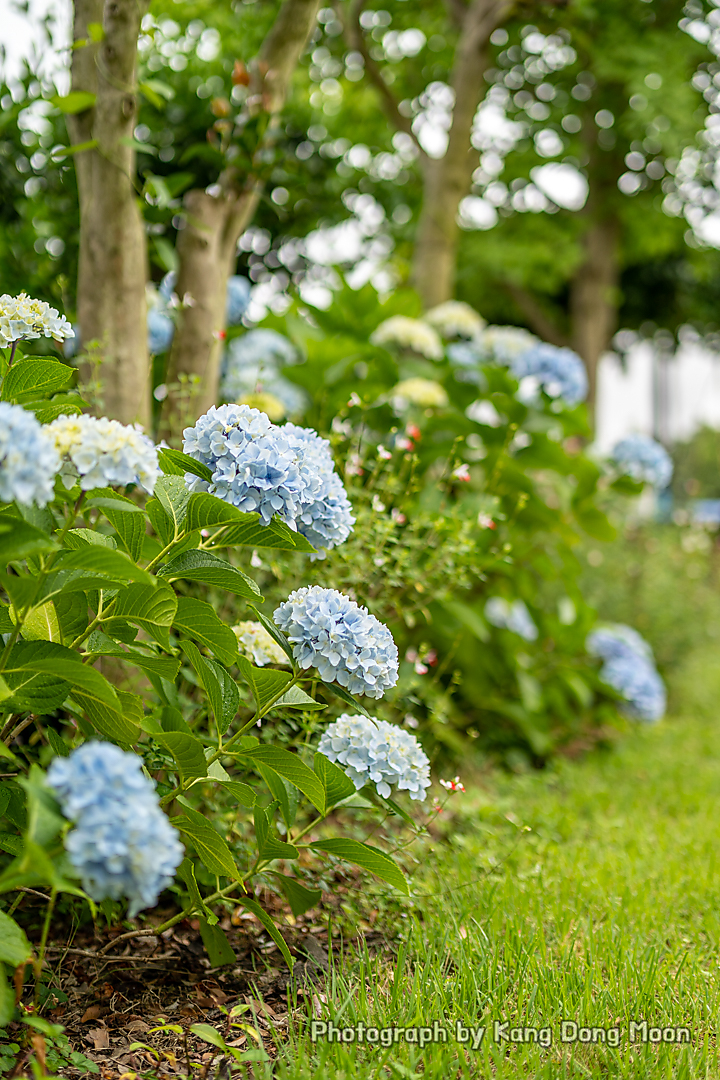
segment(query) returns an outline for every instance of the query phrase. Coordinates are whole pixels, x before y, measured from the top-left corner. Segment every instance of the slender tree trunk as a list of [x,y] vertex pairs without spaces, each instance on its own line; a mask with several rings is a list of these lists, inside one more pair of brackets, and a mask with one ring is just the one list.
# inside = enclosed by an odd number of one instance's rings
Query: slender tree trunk
[[[167,379],[169,390],[163,417],[163,428],[167,436],[177,437],[191,405],[196,417],[217,401],[219,369],[225,326],[225,302],[227,282],[235,267],[237,241],[252,218],[261,190],[260,182],[254,176],[238,176],[229,170],[220,180],[220,193],[216,196],[197,190],[189,191],[184,200],[186,218],[177,243],[179,266],[177,292],[187,302],[182,309],[170,354]],[[320,0],[285,0],[277,18],[266,38],[252,72],[248,103],[257,110],[276,116],[282,108],[292,75],[314,27]],[[194,375],[198,381],[195,388],[190,381]]]
[[460,201],[470,193],[472,173],[478,161],[471,143],[472,124],[478,107],[484,96],[485,86],[483,77],[487,64],[485,52],[489,36],[509,16],[512,5],[504,0],[472,0],[462,21],[451,79],[455,100],[447,150],[442,159],[426,159],[424,171],[423,201],[414,254],[413,271],[414,282],[427,308],[452,298],[454,290],[459,232],[457,218]]
[[149,356],[147,346],[145,286],[147,275],[146,236],[134,186],[136,156],[131,144],[137,117],[135,78],[138,34],[148,0],[75,0],[74,41],[89,40],[88,26],[94,23],[103,27],[102,41],[74,48],[72,66],[72,90],[96,95],[92,107],[68,117],[68,128],[73,144],[94,143],[90,148],[75,153],[80,206],[80,232],[78,290],[78,316],[83,346],[98,342],[103,362],[99,373],[102,385],[102,411],[122,422],[150,422],[149,380]]
[[583,239],[584,259],[571,282],[570,291],[570,311],[573,346],[585,362],[589,384],[588,406],[592,415],[596,399],[598,362],[603,353],[608,349],[617,326],[619,274],[618,256],[619,240],[619,226],[616,218],[595,219],[589,226]]

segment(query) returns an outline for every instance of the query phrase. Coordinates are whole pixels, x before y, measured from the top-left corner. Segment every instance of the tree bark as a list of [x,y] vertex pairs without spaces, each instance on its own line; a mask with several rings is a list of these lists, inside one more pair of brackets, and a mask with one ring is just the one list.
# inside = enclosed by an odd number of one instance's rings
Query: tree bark
[[127,423],[138,421],[146,426],[150,419],[149,356],[147,346],[145,285],[147,277],[146,235],[134,188],[135,152],[131,144],[137,117],[135,80],[138,36],[148,0],[75,0],[74,42],[89,39],[88,26],[94,23],[103,26],[103,40],[76,48],[73,53],[71,90],[95,94],[95,103],[88,109],[68,117],[68,129],[73,144],[94,143],[90,148],[75,153],[80,209],[78,292],[78,319],[84,348],[97,341],[102,359],[100,377],[102,388],[98,408],[111,417]]
[[588,406],[592,416],[596,400],[598,363],[603,353],[608,349],[617,326],[619,275],[619,225],[615,218],[609,216],[591,221],[583,238],[584,258],[571,283],[570,290],[570,311],[573,347],[585,362],[589,383]]
[[[167,436],[177,436],[181,425],[206,411],[217,400],[220,362],[225,328],[225,302],[227,282],[234,269],[237,241],[253,216],[261,191],[261,182],[254,176],[239,176],[231,169],[220,178],[219,193],[214,195],[198,190],[189,191],[184,198],[185,224],[179,235],[177,249],[179,264],[177,289],[179,296],[190,301],[182,307],[168,363],[168,393],[163,418],[163,429]],[[292,75],[314,27],[320,0],[285,0],[252,68],[248,102],[252,108],[276,116],[282,109]]]
[[485,51],[490,34],[510,15],[512,4],[506,0],[473,0],[466,12],[460,31],[450,83],[455,95],[455,99],[447,150],[442,158],[425,160],[423,202],[415,248],[413,266],[413,280],[427,309],[453,297],[456,269],[459,226],[457,220],[459,203],[471,191],[471,177],[477,161],[471,143],[472,124],[478,107],[484,96],[484,74],[487,64]]

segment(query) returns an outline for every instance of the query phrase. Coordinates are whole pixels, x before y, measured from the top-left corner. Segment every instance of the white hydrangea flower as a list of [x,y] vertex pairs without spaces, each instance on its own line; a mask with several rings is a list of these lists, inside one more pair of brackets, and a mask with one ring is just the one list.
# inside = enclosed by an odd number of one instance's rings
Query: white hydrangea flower
[[44,428],[54,440],[57,451],[65,460],[62,472],[66,486],[71,487],[80,477],[80,485],[83,490],[136,483],[151,495],[160,473],[156,447],[138,425],[124,425],[115,420],[84,415],[76,416],[62,416]]
[[399,382],[393,391],[393,399],[399,399],[398,403],[402,409],[408,403],[424,408],[443,407],[448,405],[448,396],[442,385],[438,382],[420,377],[414,377]]
[[490,359],[502,364],[508,364],[540,343],[539,339],[523,328],[512,326],[492,325],[485,328],[478,340],[478,345],[483,358]]
[[46,506],[53,498],[55,477],[60,469],[60,460],[52,439],[48,437],[34,415],[18,405],[0,401],[0,501],[7,504],[16,501],[23,505]]
[[330,760],[343,766],[346,774],[353,782],[358,791],[372,781],[380,797],[389,798],[393,787],[410,792],[410,798],[416,801],[425,801],[426,789],[431,785],[429,761],[415,735],[383,720],[372,720],[360,715],[343,714],[325,730],[317,749]]
[[260,623],[252,621],[244,621],[232,627],[238,639],[240,652],[253,662],[256,666],[261,667],[269,664],[290,666],[288,657],[268,632]]
[[390,318],[381,323],[369,338],[372,345],[393,345],[411,350],[429,359],[436,360],[441,360],[443,356],[443,346],[439,335],[436,330],[427,323],[420,320],[398,315]]
[[438,331],[445,338],[461,337],[470,339],[475,338],[479,335],[486,325],[485,320],[468,304],[461,301],[452,300],[440,304],[430,310],[424,315],[423,320]]
[[43,337],[52,338],[59,342],[75,336],[71,324],[54,308],[44,301],[31,298],[24,292],[15,297],[6,294],[0,295],[0,347],[7,347],[20,340],[29,340]]

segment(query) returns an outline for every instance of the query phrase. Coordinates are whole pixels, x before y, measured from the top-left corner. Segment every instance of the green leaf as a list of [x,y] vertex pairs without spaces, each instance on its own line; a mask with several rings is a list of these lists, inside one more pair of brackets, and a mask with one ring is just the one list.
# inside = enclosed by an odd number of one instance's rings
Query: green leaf
[[322,685],[326,687],[333,694],[345,703],[349,705],[355,710],[369,719],[375,719],[371,715],[359,701],[339,684],[323,682]]
[[409,887],[404,875],[401,870],[393,860],[383,852],[359,841],[341,838],[316,841],[309,845],[312,849],[319,850],[348,861],[368,870],[383,880],[392,885],[405,894],[409,896]]
[[183,531],[190,494],[183,480],[176,476],[161,476],[155,486],[154,495],[160,503],[172,523],[174,536],[179,536]]
[[[210,649],[222,663],[229,665],[236,661],[238,654],[238,641],[233,631],[228,625],[221,621],[210,604],[191,597],[182,597],[177,600],[177,611],[173,620],[173,628],[183,635],[201,643]],[[158,588],[164,588],[161,584]]]
[[310,890],[295,879],[282,874],[276,871],[269,871],[277,881],[288,901],[294,916],[299,917],[318,904],[322,896],[321,890]]
[[32,949],[24,932],[18,924],[4,912],[0,911],[0,962],[7,964],[13,968],[27,962],[32,957]]
[[265,809],[261,807],[256,803],[254,809],[254,819],[256,839],[259,856],[261,860],[286,859],[296,859],[299,855],[298,848],[281,840],[272,832]]
[[170,820],[185,835],[190,839],[200,860],[210,873],[239,881],[241,876],[226,842],[207,821],[204,816],[193,809],[182,799],[183,814]]
[[[208,1024],[200,1023],[195,1023],[190,1026],[190,1032],[207,1043],[216,1047],[224,1051],[228,1049],[224,1040],[218,1032]],[[233,953],[233,960],[235,958]]]
[[255,762],[255,767],[262,777],[269,789],[274,800],[278,802],[285,824],[289,829],[293,824],[296,817],[298,805],[298,790],[283,777],[259,762]]
[[62,636],[56,610],[52,602],[48,602],[31,610],[25,617],[21,631],[22,637],[26,640],[38,640],[62,642]]
[[212,471],[204,464],[192,457],[172,448],[160,448],[158,452],[159,463],[164,473],[168,475],[184,477],[186,473],[190,473],[209,483],[212,482]]
[[44,730],[51,748],[56,756],[68,757],[71,751],[70,747],[63,738],[61,734],[54,729],[51,725],[47,725]]
[[317,702],[298,686],[294,685],[276,703],[276,707],[296,708],[304,710],[321,710],[328,707],[325,703]]
[[50,712],[65,700],[71,687],[81,690],[88,699],[105,705],[119,712],[120,706],[115,690],[100,672],[83,664],[78,654],[56,643],[39,642],[19,642],[12,649],[3,675],[13,694],[13,701],[19,702],[19,708],[44,713]]
[[92,139],[79,144],[75,144],[68,147],[61,147],[52,152],[52,160],[57,161],[66,156],[94,149],[99,145],[96,139]]
[[177,877],[186,884],[190,898],[200,914],[204,916],[206,920],[215,918],[205,904],[196,881],[193,863],[186,856],[182,861],[176,872]]
[[267,706],[283,689],[293,678],[289,672],[268,668],[260,668],[253,666],[246,657],[239,655],[236,661],[238,667],[243,677],[250,687],[259,710],[264,710]]
[[226,732],[238,710],[240,702],[240,696],[238,688],[227,671],[215,662],[202,656],[192,641],[182,641],[181,646],[197,674],[204,689],[208,696],[218,729],[222,735]]
[[201,741],[194,735],[175,731],[154,735],[155,741],[171,753],[178,767],[182,783],[207,776],[207,765]]
[[242,757],[248,757],[254,762],[259,762],[283,777],[305,794],[320,813],[325,813],[325,790],[319,778],[297,755],[279,747],[264,745],[256,745],[243,750]]
[[[236,963],[237,958],[223,930],[217,925],[212,925],[203,917],[199,919],[201,936],[212,968]],[[203,1027],[206,1025],[193,1025],[193,1027]]]
[[129,622],[145,630],[167,648],[169,643],[167,630],[173,623],[178,607],[178,600],[171,587],[162,583],[155,585],[148,585],[133,583],[118,594],[116,604],[111,617],[104,621],[106,628],[112,633],[116,623]]
[[0,397],[3,401],[19,403],[49,396],[53,393],[68,386],[76,373],[75,369],[59,361],[48,358],[39,359],[31,358],[18,361],[7,373],[3,381]]
[[89,574],[99,574],[116,583],[140,582],[154,587],[155,583],[153,576],[139,566],[125,553],[105,546],[95,545],[87,545],[75,550],[61,552],[55,560],[53,569],[62,570],[80,569]]
[[115,530],[124,548],[135,562],[141,557],[143,544],[146,533],[146,517],[144,512],[130,499],[118,494],[108,487],[107,489],[97,489],[96,494],[99,492],[98,502],[96,503]]
[[180,661],[174,658],[155,655],[150,655],[135,648],[121,649],[115,641],[101,631],[95,630],[88,638],[85,646],[86,654],[107,656],[119,659],[140,669],[173,683],[180,667]]
[[218,546],[242,546],[263,547],[313,552],[315,550],[301,534],[293,532],[276,515],[267,526],[261,525],[258,513],[249,514],[240,511],[230,504],[207,493],[194,493],[189,500],[187,518],[188,528],[192,530],[222,526],[232,526],[228,533],[219,538]]
[[23,402],[23,407],[27,410],[33,412],[39,423],[44,424],[49,424],[62,415],[76,415],[82,413],[85,402],[76,395],[55,395],[51,401],[35,401]]
[[270,917],[260,906],[257,902],[244,895],[239,895],[235,902],[246,908],[254,914],[266,929],[279,948],[291,971],[294,965],[294,961],[284,940]]
[[181,579],[202,582],[244,598],[262,599],[259,589],[253,580],[229,563],[208,552],[197,550],[192,550],[183,553],[161,568],[157,575],[170,581]]
[[96,95],[92,93],[84,91],[74,91],[64,96],[56,95],[50,98],[50,102],[58,108],[65,114],[75,114],[86,111],[94,106],[96,99]]
[[610,541],[616,538],[617,531],[604,514],[590,503],[581,501],[573,504],[573,511],[576,519],[584,531],[594,538],[603,541]]
[[[125,695],[118,691],[118,708],[114,709],[99,703],[88,696],[75,690],[72,699],[76,704],[86,715],[95,729],[111,741],[116,742],[124,746],[131,746],[140,738],[140,728],[136,710],[128,708],[130,699],[135,695]],[[131,716],[127,717],[126,712],[130,712]]]
[[40,530],[30,525],[22,519],[3,514],[0,518],[0,564],[6,564],[12,561],[23,560],[30,556],[45,553],[57,549],[57,543]]
[[71,530],[66,534],[64,543],[66,548],[76,550],[94,544],[116,549],[117,545],[114,537],[93,530],[81,528]]
[[179,731],[188,734],[192,734],[191,729],[179,709],[165,705],[161,710],[160,716],[161,730],[167,732]]
[[124,513],[137,514],[143,515],[143,510],[129,499],[119,495],[111,489],[96,489],[112,492],[108,495],[94,496],[87,501],[86,506],[93,508],[98,508],[104,510],[111,510]]
[[[249,808],[254,806],[257,796],[248,785],[238,781],[227,780],[221,780],[214,778],[217,782],[222,783],[223,789],[226,791],[242,805]],[[211,775],[210,768],[207,774]]]
[[9,606],[1,602],[0,603],[0,634],[12,633],[15,625],[10,617],[9,610]]
[[293,667],[295,667],[295,662],[292,647],[286,637],[270,618],[261,612],[252,604],[250,605],[261,624],[289,658]]
[[14,991],[8,982],[4,965],[0,963],[0,1029],[5,1029],[12,1020],[15,1010],[15,996]]
[[355,785],[345,772],[321,753],[315,753],[313,761],[314,770],[321,782],[325,791],[325,807],[330,808],[356,792]]

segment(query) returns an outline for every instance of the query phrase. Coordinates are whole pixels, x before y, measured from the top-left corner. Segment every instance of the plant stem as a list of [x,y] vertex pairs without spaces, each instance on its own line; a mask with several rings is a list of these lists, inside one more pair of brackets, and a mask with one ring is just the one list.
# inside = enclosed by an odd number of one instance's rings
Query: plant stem
[[57,895],[57,889],[53,887],[49,898],[44,921],[38,953],[37,959],[34,964],[34,975],[35,979],[34,998],[34,1003],[36,1012],[38,1008],[40,989],[40,978],[42,971],[47,941],[51,919]]

